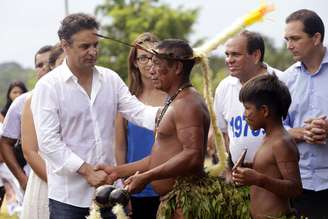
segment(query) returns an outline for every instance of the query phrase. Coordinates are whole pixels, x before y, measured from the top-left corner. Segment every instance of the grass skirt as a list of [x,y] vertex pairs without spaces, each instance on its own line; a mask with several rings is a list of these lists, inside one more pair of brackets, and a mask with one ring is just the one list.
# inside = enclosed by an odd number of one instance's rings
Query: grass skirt
[[250,199],[248,187],[236,187],[231,184],[226,184],[223,179],[205,174],[204,176],[178,177],[174,186],[173,190],[163,197],[162,197],[157,216],[157,219],[171,219],[174,213],[177,209],[181,209],[185,219],[250,219],[249,204]]

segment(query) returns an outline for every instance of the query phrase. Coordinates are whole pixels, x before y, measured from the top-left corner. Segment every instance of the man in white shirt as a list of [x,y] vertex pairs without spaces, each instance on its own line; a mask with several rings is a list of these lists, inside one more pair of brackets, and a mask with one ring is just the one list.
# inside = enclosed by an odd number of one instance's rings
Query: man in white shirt
[[[28,178],[25,169],[27,170],[26,163],[23,156],[20,143],[21,133],[21,115],[24,104],[28,93],[24,93],[15,99],[8,111],[4,121],[0,144],[1,144],[1,153],[4,155],[3,158],[5,162],[13,174],[17,179],[19,183],[23,190],[25,190]],[[48,72],[48,62],[50,51],[52,47],[48,45],[44,46],[38,50],[35,56],[35,66],[36,74],[38,79]],[[16,156],[13,148],[18,146],[20,148],[16,149]]]
[[[243,150],[247,148],[247,152],[245,162],[252,162],[256,151],[262,140],[263,134],[263,130],[251,130],[246,123],[243,104],[239,100],[239,92],[243,84],[252,78],[260,74],[268,73],[271,74],[275,71],[276,75],[280,71],[272,68],[263,62],[265,49],[263,38],[258,33],[245,30],[240,33],[236,36],[228,40],[225,46],[226,64],[230,72],[230,75],[221,81],[217,88],[215,93],[214,106],[217,118],[217,123],[223,134],[226,149],[231,159],[230,166],[237,161]],[[229,177],[230,173],[226,176]]]
[[114,150],[114,124],[116,113],[121,112],[124,117],[140,126],[153,129],[157,108],[144,106],[137,98],[131,95],[127,87],[117,74],[109,69],[96,66],[98,39],[96,35],[99,25],[93,17],[80,13],[68,15],[63,21],[58,33],[66,58],[62,65],[53,70],[39,81],[34,90],[31,106],[40,150],[47,162],[49,207],[51,219],[85,219],[89,212],[94,193],[94,188],[106,182],[107,174],[101,170],[93,170],[96,164],[104,163],[115,165]]

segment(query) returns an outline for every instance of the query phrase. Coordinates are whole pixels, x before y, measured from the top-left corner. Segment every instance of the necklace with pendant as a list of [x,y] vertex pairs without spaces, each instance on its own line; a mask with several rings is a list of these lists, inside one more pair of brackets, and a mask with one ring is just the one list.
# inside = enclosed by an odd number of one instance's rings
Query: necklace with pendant
[[169,97],[160,113],[155,122],[155,139],[157,138],[158,128],[163,117],[171,103],[172,103],[179,93],[184,90],[184,89],[192,86],[192,84],[188,83],[183,85],[182,85],[176,92],[173,96]]

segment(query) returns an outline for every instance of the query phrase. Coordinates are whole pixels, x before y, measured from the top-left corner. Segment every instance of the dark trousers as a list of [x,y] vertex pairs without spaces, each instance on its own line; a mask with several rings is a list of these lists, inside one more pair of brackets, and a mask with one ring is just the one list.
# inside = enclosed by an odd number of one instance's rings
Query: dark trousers
[[160,204],[160,201],[158,196],[152,197],[137,197],[133,196],[131,197],[132,213],[132,219],[156,219],[156,216],[159,204]]
[[[50,199],[49,200],[49,205],[50,219],[85,219],[89,214],[90,209],[88,208],[83,208],[74,206],[60,202]],[[112,208],[101,208],[100,210],[101,218],[104,219],[116,219],[116,216],[111,212]]]
[[328,219],[328,189],[320,191],[315,192],[317,191],[303,189],[303,191],[302,195],[294,199],[292,202],[293,207],[297,210],[297,213],[298,217],[303,216],[309,217],[307,218],[310,219]]
[[100,214],[102,219],[116,219],[116,217],[112,212],[112,208],[100,208]]
[[83,208],[74,206],[60,202],[50,199],[49,200],[49,207],[50,219],[85,219],[89,214],[89,208]]

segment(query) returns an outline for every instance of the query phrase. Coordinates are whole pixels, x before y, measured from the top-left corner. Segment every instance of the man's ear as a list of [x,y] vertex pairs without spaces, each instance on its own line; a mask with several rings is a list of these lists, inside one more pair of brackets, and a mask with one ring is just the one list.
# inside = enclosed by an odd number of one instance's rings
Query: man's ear
[[70,47],[70,44],[67,40],[63,39],[60,41],[61,46],[66,53],[67,48]]
[[177,75],[182,73],[183,67],[183,63],[181,61],[177,61],[175,65],[175,71]]
[[258,49],[254,51],[252,55],[254,59],[254,64],[258,64],[260,62],[261,56],[262,55],[260,50]]
[[261,105],[260,108],[260,110],[265,118],[269,117],[270,113],[270,111],[267,105]]
[[314,34],[312,38],[313,38],[314,44],[316,46],[322,43],[321,42],[322,35],[318,32]]

